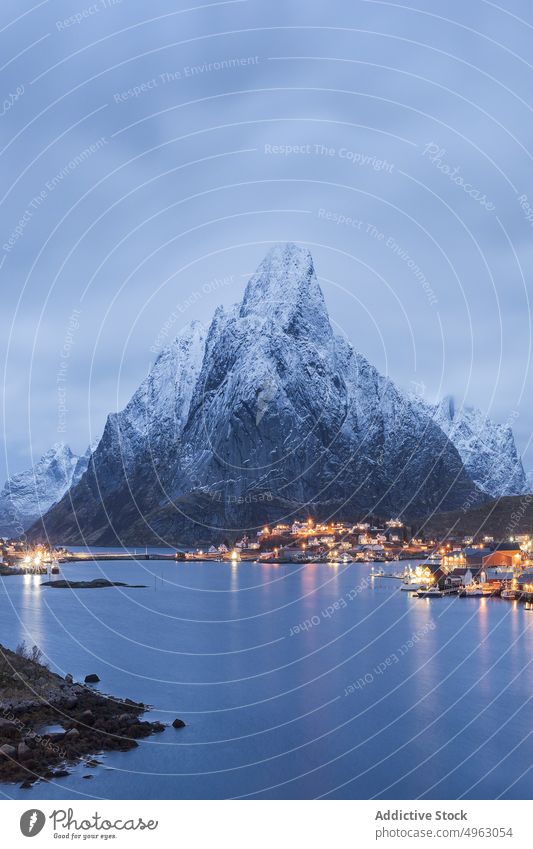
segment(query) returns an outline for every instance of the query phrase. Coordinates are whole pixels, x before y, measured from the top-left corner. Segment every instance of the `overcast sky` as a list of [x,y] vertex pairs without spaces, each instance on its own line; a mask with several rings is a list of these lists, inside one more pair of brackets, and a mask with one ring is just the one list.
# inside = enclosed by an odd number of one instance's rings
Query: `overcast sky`
[[526,469],[533,468],[529,304],[533,258],[533,58],[533,10],[527,0],[431,2],[310,2],[250,0],[203,4],[165,0],[44,0],[2,0],[0,30],[4,103],[0,109],[2,333],[5,447],[0,470],[2,477],[30,466],[49,447],[61,439],[80,452],[102,431],[107,413],[123,407],[148,370],[162,339],[194,318],[208,323],[217,305],[239,301],[248,277],[273,241],[295,241],[311,248],[333,323],[367,357],[402,388],[433,400],[451,392],[460,403],[476,404],[495,420],[512,422]]

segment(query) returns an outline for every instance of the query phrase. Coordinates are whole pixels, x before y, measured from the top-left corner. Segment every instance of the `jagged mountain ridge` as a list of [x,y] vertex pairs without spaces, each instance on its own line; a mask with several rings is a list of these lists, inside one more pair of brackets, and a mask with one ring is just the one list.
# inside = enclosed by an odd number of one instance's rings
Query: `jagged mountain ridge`
[[[159,356],[150,373],[123,412],[109,416],[104,433],[83,478],[44,518],[44,532],[61,542],[191,542],[249,528],[308,509],[316,515],[367,513],[414,516],[478,501],[481,495],[467,474],[457,450],[438,425],[345,341],[334,335],[309,251],[291,244],[273,247],[249,282],[241,304],[227,310],[217,309],[207,334],[194,322]],[[43,534],[41,523],[31,532]]]
[[[69,527],[64,529],[60,518],[61,533],[67,542],[75,538],[111,542],[126,538],[112,530],[135,528],[136,539],[148,539],[143,517],[167,499],[167,492],[181,447],[181,436],[203,358],[206,332],[200,322],[192,321],[158,356],[151,370],[123,411],[109,415],[100,441],[78,486],[69,491],[58,506],[56,518],[65,516]],[[76,527],[69,526],[73,520]]]
[[6,537],[19,535],[55,503],[60,500],[70,487],[77,484],[86,470],[91,452],[90,448],[81,456],[74,454],[66,443],[57,443],[43,455],[33,467],[9,477],[0,493],[0,535]]
[[446,396],[437,404],[431,404],[419,398],[418,402],[421,408],[429,414],[457,448],[467,472],[478,488],[492,498],[506,496],[523,494],[531,491],[522,463],[517,451],[511,426],[496,423],[483,414],[481,410],[465,405],[458,406],[452,396]]

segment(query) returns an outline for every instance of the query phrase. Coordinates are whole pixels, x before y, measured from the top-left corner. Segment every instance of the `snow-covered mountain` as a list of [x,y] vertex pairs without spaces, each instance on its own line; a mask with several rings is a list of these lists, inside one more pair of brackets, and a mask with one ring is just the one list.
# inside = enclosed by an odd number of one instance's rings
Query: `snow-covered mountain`
[[139,466],[148,465],[164,474],[180,448],[181,434],[187,420],[192,396],[196,386],[204,354],[206,331],[200,322],[193,321],[160,353],[150,371],[123,411],[108,416],[98,455],[98,463],[104,461],[107,470],[106,483],[119,488],[124,480],[139,472]]
[[274,502],[280,498],[293,504],[350,504],[350,508],[385,513],[400,509],[404,511],[429,511],[449,498],[442,481],[466,490],[470,485],[454,448],[428,417],[415,411],[408,400],[345,341],[334,335],[309,251],[285,244],[271,250],[247,286],[241,306],[216,314],[208,337],[205,356],[183,436],[183,446],[172,495],[179,498],[190,492],[206,490],[225,506],[224,521],[236,528],[244,513],[249,523],[259,522],[263,504],[257,509],[247,503],[260,493]]
[[70,490],[46,521],[57,540],[61,536],[66,542],[76,538],[89,541],[101,540],[105,542],[125,540],[131,529],[131,539],[143,540],[148,537],[143,518],[168,501],[168,494],[174,483],[174,473],[181,450],[182,433],[188,417],[192,394],[195,389],[203,360],[206,334],[203,325],[194,320],[158,356],[150,371],[123,411],[109,415],[100,441],[90,459],[87,473],[78,485]]
[[452,396],[447,396],[434,406],[419,399],[419,404],[434,420],[457,448],[467,472],[478,488],[493,498],[508,495],[519,495],[530,491],[522,463],[517,451],[512,430],[509,425],[498,424],[485,416],[481,410],[463,405],[457,406]]
[[[366,514],[416,516],[475,502],[482,496],[466,472],[457,450],[431,416],[399,391],[344,340],[334,335],[309,251],[289,244],[273,247],[247,285],[242,303],[228,310],[218,309],[206,336],[198,323],[191,324],[157,359],[152,370],[123,412],[109,416],[103,436],[81,481],[45,516],[46,531],[58,542],[132,542],[163,540],[173,543],[212,539],[310,510],[317,516]],[[42,534],[42,526],[36,524],[33,534]]]
[[61,499],[67,490],[78,483],[87,468],[90,454],[90,449],[82,456],[75,455],[67,444],[57,443],[43,455],[34,467],[10,477],[0,493],[0,536],[18,536],[38,518],[49,510],[52,505]]

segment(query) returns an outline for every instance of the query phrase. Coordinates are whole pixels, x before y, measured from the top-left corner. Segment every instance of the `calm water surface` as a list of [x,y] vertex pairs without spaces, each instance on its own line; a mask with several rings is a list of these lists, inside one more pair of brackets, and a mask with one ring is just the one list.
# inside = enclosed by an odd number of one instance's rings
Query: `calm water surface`
[[63,566],[63,574],[73,580],[100,577],[146,585],[146,589],[52,590],[40,586],[44,578],[33,576],[0,578],[0,642],[13,648],[22,640],[40,645],[52,669],[81,678],[93,671],[101,677],[100,690],[154,705],[148,718],[169,722],[179,715],[188,725],[181,732],[170,728],[127,753],[105,754],[90,783],[81,778],[88,771],[77,767],[68,778],[35,785],[31,791],[3,785],[2,794],[16,798],[373,798],[530,798],[532,790],[533,610],[497,599],[459,599],[419,600],[400,590],[400,580],[372,578],[367,564],[284,566],[221,563],[103,562]]

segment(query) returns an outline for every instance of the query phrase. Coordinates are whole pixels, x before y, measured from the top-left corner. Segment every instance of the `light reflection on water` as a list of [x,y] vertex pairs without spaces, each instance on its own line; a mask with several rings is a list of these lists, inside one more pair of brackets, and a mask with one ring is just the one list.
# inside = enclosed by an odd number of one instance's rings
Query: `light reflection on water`
[[[99,674],[103,691],[153,704],[153,716],[168,722],[181,715],[188,728],[151,738],[129,753],[104,755],[109,771],[98,768],[89,793],[105,798],[219,798],[248,795],[259,797],[416,798],[431,789],[431,798],[529,796],[531,789],[527,771],[531,762],[529,699],[533,690],[531,615],[522,605],[488,598],[422,600],[400,591],[400,581],[384,578],[368,579],[368,564],[261,565],[252,563],[171,563],[152,561],[115,563],[104,561],[63,566],[64,575],[78,580],[99,577],[146,585],[146,589],[62,590],[42,588],[39,576],[9,577],[0,583],[0,641],[12,648],[22,640],[39,645],[53,668],[82,680],[89,671]],[[80,769],[68,778],[24,791],[8,787],[10,797],[72,798],[88,794]],[[517,745],[511,753],[505,742],[510,734]],[[363,681],[347,696],[347,685]]]

